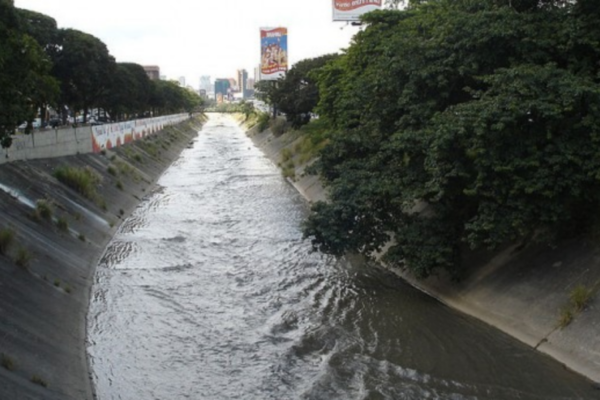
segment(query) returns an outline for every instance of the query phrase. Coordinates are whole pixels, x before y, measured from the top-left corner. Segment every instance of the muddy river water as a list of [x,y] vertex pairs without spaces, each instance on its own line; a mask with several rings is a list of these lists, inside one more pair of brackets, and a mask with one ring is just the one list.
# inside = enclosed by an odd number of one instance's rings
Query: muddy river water
[[99,264],[88,319],[88,349],[99,400],[180,399],[530,399],[600,399],[600,391],[593,389],[590,382],[568,371],[558,363],[479,322],[453,311],[411,288],[391,274],[355,261],[338,260],[311,251],[310,241],[303,240],[300,226],[309,206],[282,177],[278,169],[253,144],[231,118],[213,114],[193,144],[159,180],[160,189],[149,194],[112,240]]

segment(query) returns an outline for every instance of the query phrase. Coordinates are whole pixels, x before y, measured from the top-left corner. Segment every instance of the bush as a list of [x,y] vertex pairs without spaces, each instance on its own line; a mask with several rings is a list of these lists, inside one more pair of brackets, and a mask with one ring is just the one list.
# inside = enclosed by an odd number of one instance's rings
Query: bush
[[257,128],[259,132],[261,132],[265,130],[269,127],[270,115],[267,113],[259,113],[257,120]]
[[115,167],[111,165],[107,168],[107,171],[110,175],[115,176],[117,175],[117,171]]
[[9,228],[3,228],[0,232],[0,254],[2,255],[6,255],[12,243],[14,242],[15,234],[13,230]]
[[275,136],[279,136],[286,132],[287,128],[287,124],[285,120],[278,118],[280,119],[275,119],[271,120],[270,124],[270,128],[272,132]]

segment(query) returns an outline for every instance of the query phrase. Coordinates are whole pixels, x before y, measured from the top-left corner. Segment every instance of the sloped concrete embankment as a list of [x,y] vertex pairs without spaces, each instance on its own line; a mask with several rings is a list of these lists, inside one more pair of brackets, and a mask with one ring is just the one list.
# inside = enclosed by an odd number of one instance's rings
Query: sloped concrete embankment
[[[417,281],[406,270],[394,269],[392,270],[414,286],[453,308],[487,323],[561,362],[567,367],[595,381],[600,383],[600,294],[600,246],[585,240],[571,240],[553,248],[547,246],[531,245],[522,250],[517,246],[510,246],[499,252],[473,255],[467,263],[469,270],[465,279],[457,284],[443,275]],[[248,134],[257,146],[277,165],[281,160],[282,150],[287,148],[292,152],[301,139],[298,133],[290,132],[277,137],[268,130],[258,133],[255,128],[249,130]],[[287,180],[309,201],[314,202],[327,199],[327,195],[317,176],[303,174],[306,166],[300,164],[298,157],[294,157],[296,178]],[[591,291],[583,310],[577,311],[571,297],[579,287]],[[565,325],[565,317],[571,311],[573,320]]]
[[[96,264],[119,224],[152,189],[156,180],[197,134],[202,120],[196,119],[169,127],[157,134],[101,154],[89,154],[6,163],[0,166],[0,247],[4,250],[0,257],[0,399],[70,399],[82,400],[94,398],[86,355],[86,316]],[[99,180],[92,191],[77,190],[58,181],[52,173],[66,165],[77,171],[88,171]],[[36,207],[38,200],[44,200],[41,206]]]

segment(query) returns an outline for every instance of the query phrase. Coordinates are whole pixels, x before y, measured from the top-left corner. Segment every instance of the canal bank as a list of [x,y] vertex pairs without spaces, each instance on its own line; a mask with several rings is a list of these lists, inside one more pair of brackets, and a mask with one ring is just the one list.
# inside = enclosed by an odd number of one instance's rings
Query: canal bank
[[[600,248],[588,240],[571,240],[553,248],[547,246],[531,245],[522,249],[518,246],[510,246],[497,253],[472,256],[465,279],[457,283],[442,274],[418,281],[404,270],[394,269],[395,273],[414,286],[452,308],[483,321],[564,364],[568,368],[591,379],[600,393],[600,300],[598,293],[600,286]],[[259,132],[254,128],[247,131],[255,144],[275,165],[282,161],[282,150],[289,149],[289,155],[302,139],[297,133],[286,133],[280,136],[273,135],[270,130]],[[287,179],[310,203],[327,199],[326,192],[321,185],[318,177],[303,173],[306,167],[297,156],[292,156],[295,167],[295,179]],[[573,298],[581,288],[591,291],[582,310],[577,310]]]
[[[0,168],[0,231],[0,351],[1,355],[0,382],[0,399],[93,399],[93,393],[86,353],[86,317],[96,264],[107,244],[121,223],[144,197],[152,191],[156,181],[199,132],[203,119],[198,118],[166,128],[162,131],[127,145],[97,153],[5,163]],[[64,180],[73,182],[70,188],[55,177],[60,169]]]

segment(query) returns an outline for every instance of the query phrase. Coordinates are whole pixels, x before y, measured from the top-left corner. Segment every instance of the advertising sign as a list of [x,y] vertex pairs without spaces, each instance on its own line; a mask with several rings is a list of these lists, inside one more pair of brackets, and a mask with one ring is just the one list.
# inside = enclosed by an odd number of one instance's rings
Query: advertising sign
[[260,80],[276,80],[284,76],[288,67],[287,29],[282,27],[276,28],[260,28],[261,44],[261,57]]
[[382,5],[382,0],[333,0],[333,21],[359,21],[362,14],[375,10],[380,9]]

